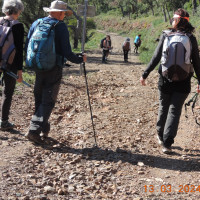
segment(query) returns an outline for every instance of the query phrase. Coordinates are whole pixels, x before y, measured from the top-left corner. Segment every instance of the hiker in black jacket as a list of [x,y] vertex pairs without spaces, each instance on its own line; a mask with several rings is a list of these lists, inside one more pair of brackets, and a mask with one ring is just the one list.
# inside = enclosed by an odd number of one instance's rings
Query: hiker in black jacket
[[[193,68],[195,72],[199,83],[200,81],[200,61],[197,41],[195,37],[192,33],[194,32],[194,28],[189,22],[189,15],[186,11],[182,9],[178,9],[174,14],[173,20],[172,27],[166,34],[164,31],[160,38],[159,43],[149,64],[140,79],[141,85],[146,85],[145,82],[146,79],[150,73],[158,64],[161,59],[161,64],[158,71],[160,75],[158,83],[159,95],[159,109],[157,123],[157,136],[159,144],[161,144],[163,153],[171,153],[171,146],[174,142],[177,132],[183,104],[191,90],[191,78],[193,74]],[[184,79],[179,81],[170,81],[166,76],[166,72],[162,65],[166,66],[168,61],[171,63],[172,59],[167,61],[167,58],[163,58],[163,55],[166,55],[164,50],[165,46],[169,40],[170,34],[184,34],[188,36],[191,43],[190,47],[187,51],[191,53],[188,57],[189,63],[186,63],[191,65],[191,71],[188,72],[188,76]],[[168,75],[175,79],[178,72],[177,70],[175,74],[170,72],[170,68],[168,68]],[[175,67],[180,70],[179,66],[175,64],[171,67]],[[183,59],[185,58],[177,57],[177,60]],[[171,45],[168,51],[170,51]]]
[[123,44],[122,47],[124,55],[124,62],[128,62],[128,54],[131,48],[130,42],[130,38],[126,38],[126,39]]
[[[0,24],[4,25],[8,24],[12,25],[12,30],[15,48],[16,51],[13,62],[9,64],[9,63],[6,64],[6,68],[18,76],[17,82],[22,82],[23,80],[22,76],[23,58],[23,51],[24,31],[24,27],[22,23],[19,23],[18,18],[24,9],[23,3],[19,0],[15,0],[11,1],[4,1],[2,9],[2,11],[5,15],[6,16],[0,18]],[[12,99],[14,92],[16,83],[15,79],[4,72],[3,77],[3,81],[4,83],[2,91],[2,100],[1,104],[0,121],[0,129],[6,131],[4,130],[9,130],[15,128],[14,124],[8,121],[9,119],[9,114],[11,106]]]
[[103,48],[102,57],[102,63],[107,63],[107,58],[109,54],[109,51],[112,49],[111,44],[111,40],[110,35],[107,35],[106,37],[101,40],[101,48]]

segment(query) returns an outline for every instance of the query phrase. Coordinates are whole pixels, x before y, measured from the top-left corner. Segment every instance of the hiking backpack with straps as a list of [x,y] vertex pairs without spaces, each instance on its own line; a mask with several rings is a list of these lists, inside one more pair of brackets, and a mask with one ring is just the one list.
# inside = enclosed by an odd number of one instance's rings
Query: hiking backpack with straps
[[109,42],[105,39],[103,42],[103,48],[108,48],[109,46]]
[[192,46],[190,40],[190,34],[188,34],[180,32],[164,31],[166,35],[166,37],[163,44],[162,57],[161,59],[162,75],[166,78],[171,82],[176,81],[181,81],[187,79],[193,71],[193,66],[191,62],[191,56]]
[[12,26],[19,23],[17,20],[9,20],[2,17],[0,19],[0,67],[7,67],[7,64],[11,65],[13,62],[16,52],[15,46],[14,43],[14,39],[12,31]]
[[130,48],[130,42],[126,41],[123,45],[123,50],[128,51]]
[[103,43],[105,39],[106,38],[103,38],[100,43],[100,48],[103,48]]
[[48,71],[50,70],[57,65],[59,59],[63,59],[60,57],[62,56],[56,55],[55,46],[55,27],[59,22],[60,24],[59,20],[53,19],[49,18],[51,19],[39,19],[35,29],[29,41],[27,51],[26,63],[27,67],[32,68],[37,70]]

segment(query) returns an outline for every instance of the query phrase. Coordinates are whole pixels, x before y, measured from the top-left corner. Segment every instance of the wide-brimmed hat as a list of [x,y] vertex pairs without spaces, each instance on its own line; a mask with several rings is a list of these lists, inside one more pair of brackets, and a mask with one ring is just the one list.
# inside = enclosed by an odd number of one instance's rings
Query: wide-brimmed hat
[[52,2],[50,7],[49,8],[47,7],[43,7],[43,10],[46,12],[61,12],[59,11],[68,12],[72,12],[72,11],[67,9],[67,3],[66,3],[62,1],[57,0]]

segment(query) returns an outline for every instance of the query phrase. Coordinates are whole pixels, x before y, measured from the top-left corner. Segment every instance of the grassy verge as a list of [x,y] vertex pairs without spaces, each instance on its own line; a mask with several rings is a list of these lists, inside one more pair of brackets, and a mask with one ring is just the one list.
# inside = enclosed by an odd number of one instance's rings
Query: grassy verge
[[[89,31],[88,31],[87,35],[88,39],[87,37],[87,42],[85,44],[85,51],[99,49],[100,42],[103,37],[104,37],[106,36],[102,33],[101,33],[94,29],[93,29]],[[81,44],[80,42],[77,49],[72,49],[72,51],[76,53],[80,53],[81,51]]]

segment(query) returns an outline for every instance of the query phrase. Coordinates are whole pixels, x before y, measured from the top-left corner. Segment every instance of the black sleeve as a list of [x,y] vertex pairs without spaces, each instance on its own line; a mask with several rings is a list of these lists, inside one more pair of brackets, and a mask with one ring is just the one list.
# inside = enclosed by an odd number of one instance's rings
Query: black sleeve
[[151,71],[153,71],[160,61],[161,59],[162,54],[163,44],[165,38],[165,34],[163,33],[160,37],[159,43],[150,62],[147,67],[142,76],[145,80],[147,78]]
[[20,24],[13,25],[12,29],[14,41],[15,46],[16,50],[16,52],[13,64],[14,64],[17,69],[18,70],[22,70],[23,64],[23,50],[24,34],[24,28],[23,24],[19,23]]
[[69,61],[74,63],[79,64],[83,62],[83,57],[81,56],[79,56],[75,54],[72,52],[71,52],[67,58]]
[[66,58],[70,61],[74,63],[78,64],[83,62],[83,58],[79,56],[78,56],[72,52],[69,37],[69,32],[67,27],[64,23],[60,23],[60,24],[56,26],[55,31],[55,41],[56,53]]
[[190,38],[192,46],[192,53],[191,51],[192,57],[191,56],[193,67],[199,83],[200,83],[200,62],[199,53],[197,40],[196,40],[195,36],[192,35]]

